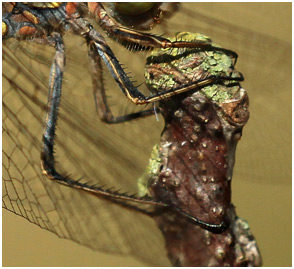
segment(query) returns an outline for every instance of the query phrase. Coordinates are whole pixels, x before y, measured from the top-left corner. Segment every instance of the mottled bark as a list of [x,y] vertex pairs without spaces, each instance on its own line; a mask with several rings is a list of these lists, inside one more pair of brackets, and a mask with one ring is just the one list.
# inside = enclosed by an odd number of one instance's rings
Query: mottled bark
[[[205,79],[214,76],[218,78],[212,83],[161,101],[159,105],[166,123],[162,134],[160,143],[153,152],[153,167],[147,185],[149,194],[156,199],[170,205],[170,209],[159,214],[154,219],[165,237],[168,256],[174,266],[261,266],[261,258],[254,238],[250,232],[248,224],[243,220],[237,217],[231,201],[231,186],[236,146],[242,134],[242,129],[249,117],[247,92],[241,87],[239,82],[243,76],[234,69],[235,62],[233,53],[209,47],[202,49],[185,49],[174,51],[162,50],[154,54],[147,62],[147,82],[151,90],[155,92],[173,89],[185,84]],[[177,36],[196,39],[214,46],[208,38],[197,34],[183,33]]]
[[213,233],[198,226],[176,213],[168,212],[154,218],[157,224],[161,230],[166,240],[166,249],[170,260],[173,266],[257,266],[261,266],[261,257],[254,237],[250,231],[248,223],[244,220],[236,216],[235,210],[232,204],[227,212],[230,219],[230,227],[226,230],[220,233]]

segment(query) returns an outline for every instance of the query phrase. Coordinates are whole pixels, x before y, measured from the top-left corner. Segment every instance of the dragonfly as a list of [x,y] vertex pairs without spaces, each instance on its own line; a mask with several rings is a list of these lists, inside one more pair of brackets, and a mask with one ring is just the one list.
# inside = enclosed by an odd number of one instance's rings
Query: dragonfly
[[[52,231],[62,237],[68,238],[91,248],[134,256],[148,264],[157,259],[157,264],[168,264],[164,254],[162,239],[154,223],[147,216],[126,209],[122,212],[119,207],[106,201],[57,186],[42,177],[39,166],[39,150],[41,141],[39,135],[42,131],[42,124],[46,101],[48,72],[53,53],[50,49],[44,51],[44,46],[13,41],[9,48],[16,46],[11,56],[14,73],[10,74],[13,80],[6,81],[9,85],[8,89],[20,89],[3,95],[4,108],[12,108],[5,111],[4,126],[3,140],[5,137],[5,130],[10,130],[8,143],[11,147],[8,155],[10,163],[9,172],[6,178],[19,178],[15,194],[20,197],[24,205],[25,212],[19,209],[16,213],[23,216],[42,227]],[[62,164],[62,170],[71,171],[72,176],[87,178],[99,178],[102,185],[115,186],[132,191],[136,191],[136,180],[144,170],[153,144],[158,140],[162,125],[153,118],[111,127],[99,124],[94,106],[90,107],[89,103],[93,102],[90,83],[92,78],[83,70],[88,67],[84,59],[85,51],[81,53],[83,42],[78,46],[72,41],[73,49],[69,49],[67,60],[68,79],[65,75],[64,99],[61,105],[59,126],[57,130],[58,139],[56,143],[58,165]],[[264,122],[268,122],[268,133],[273,134],[273,128],[279,129],[278,125],[270,124],[271,120],[259,122],[258,113],[265,114],[276,123],[281,121],[290,109],[287,100],[289,85],[290,43],[279,39],[261,34],[255,28],[252,32],[242,25],[241,27],[204,15],[218,6],[193,4],[182,7],[181,11],[156,30],[167,33],[189,27],[189,31],[202,32],[210,36],[226,47],[238,52],[240,56],[238,69],[244,73],[247,81],[244,85],[249,93],[251,104],[251,118],[249,122],[258,123],[264,127]],[[261,153],[253,156],[237,153],[237,167],[234,177],[245,177],[256,182],[265,181],[274,184],[289,180],[289,151],[286,146],[279,156],[267,153],[280,151],[281,146],[287,145],[288,136],[282,132],[278,137],[271,135],[271,139],[267,144],[262,137],[255,135],[245,129],[244,139],[250,133],[244,152],[250,148]],[[272,96],[285,101],[283,106],[278,108],[279,114],[265,104],[269,98],[274,106],[277,100]],[[129,63],[135,56],[126,52],[125,59],[121,57],[121,62]],[[114,105],[122,100],[115,100],[117,93],[111,94]],[[277,66],[276,76],[270,76],[272,68]],[[129,110],[130,105],[123,105],[118,109]],[[269,169],[263,169],[268,163],[275,164]],[[283,120],[283,126],[287,129],[291,125]],[[42,210],[34,209],[40,204],[44,205]],[[259,80],[253,82],[253,78],[258,73]],[[134,69],[141,69],[137,60]],[[276,95],[275,88],[280,88],[280,95]],[[228,10],[233,7],[227,4],[223,9]],[[11,65],[5,57],[3,64]],[[97,173],[97,159],[99,163],[99,177]],[[117,240],[109,242],[110,235]],[[37,218],[31,215],[38,211]],[[246,63],[242,63],[241,58],[246,59]],[[41,218],[47,214],[46,221]],[[29,131],[25,126],[32,126]],[[17,197],[10,195],[11,200]],[[111,82],[105,78],[106,84]],[[158,130],[150,132],[150,128]],[[82,221],[88,219],[87,224]],[[10,118],[15,119],[9,123]],[[21,121],[16,120],[21,116]]]

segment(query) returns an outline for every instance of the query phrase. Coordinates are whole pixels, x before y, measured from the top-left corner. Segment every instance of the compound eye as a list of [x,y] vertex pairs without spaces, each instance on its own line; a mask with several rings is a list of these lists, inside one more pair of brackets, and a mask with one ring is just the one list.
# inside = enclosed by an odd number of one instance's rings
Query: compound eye
[[143,13],[153,8],[157,3],[151,2],[144,2],[146,3],[140,2],[127,2],[129,3],[123,2],[117,2],[119,3],[115,3],[115,10],[119,13],[126,15],[138,15]]
[[2,21],[2,36],[5,36],[6,32],[7,34],[8,28],[6,23]]

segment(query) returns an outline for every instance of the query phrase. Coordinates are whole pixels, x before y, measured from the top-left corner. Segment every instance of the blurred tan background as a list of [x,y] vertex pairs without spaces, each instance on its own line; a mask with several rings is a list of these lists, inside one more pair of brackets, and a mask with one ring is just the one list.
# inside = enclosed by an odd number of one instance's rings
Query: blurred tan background
[[[213,22],[200,25],[192,18],[180,13],[174,16],[170,21],[186,25],[182,31],[197,31],[206,34],[222,45],[237,52],[239,56],[237,67],[244,74],[246,81],[244,85],[249,94],[251,105],[251,118],[244,131],[242,140],[238,146],[236,167],[233,179],[233,202],[237,209],[237,214],[248,221],[252,231],[258,242],[265,266],[291,266],[291,243],[292,239],[291,228],[291,138],[291,31],[291,3],[190,3],[185,7],[193,12],[224,22],[224,27],[220,24],[212,26]],[[68,240],[59,239],[56,235],[31,224],[26,220],[4,210],[3,215],[3,266],[149,266],[131,257],[122,257],[95,252],[87,248]],[[232,31],[232,35],[241,28],[264,36],[264,42],[255,43],[255,35],[245,37],[242,41],[225,43],[226,38],[218,28],[226,27],[226,22],[236,26]],[[250,57],[261,52],[265,53],[255,64]],[[251,170],[257,170],[254,181],[250,178]],[[264,144],[266,148],[257,148],[257,144]],[[256,154],[260,154],[260,159],[253,159]],[[252,51],[247,58],[246,49]],[[236,36],[242,36],[243,32],[237,32]],[[271,37],[275,38],[276,42],[271,43]],[[206,17],[198,17],[199,21]],[[283,45],[282,50],[279,44]],[[254,69],[257,65],[259,69]],[[260,181],[255,179],[260,177]]]

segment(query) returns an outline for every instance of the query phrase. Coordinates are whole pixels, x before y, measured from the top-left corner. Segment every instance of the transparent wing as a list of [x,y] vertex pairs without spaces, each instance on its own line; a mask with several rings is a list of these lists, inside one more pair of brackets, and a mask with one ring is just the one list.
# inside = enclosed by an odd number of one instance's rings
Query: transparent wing
[[[150,247],[156,245],[162,245],[160,234],[152,220],[148,217],[135,211],[125,210],[109,201],[66,188],[50,181],[41,175],[40,160],[41,139],[44,114],[46,108],[47,80],[45,72],[44,80],[39,79],[43,75],[37,73],[43,68],[48,72],[48,67],[26,58],[20,48],[12,52],[8,47],[4,45],[3,104],[3,206],[8,209],[36,224],[55,233],[61,237],[68,238],[97,250],[106,250],[121,254],[135,254],[136,248],[132,241],[140,243],[135,238],[150,238]],[[142,143],[151,146],[156,142],[156,135],[154,141],[149,141],[148,130],[143,121],[139,123],[141,128],[134,123],[128,123],[124,125],[108,126],[99,122],[95,109],[90,79],[88,85],[80,77],[73,77],[79,71],[74,69],[63,89],[63,97],[58,125],[56,151],[58,165],[66,175],[70,174],[72,178],[85,180],[100,186],[104,185],[136,194],[136,180],[139,176],[148,162],[148,154],[152,148],[144,150],[138,146]],[[141,254],[143,259],[150,260],[156,253],[149,256]],[[159,139],[161,126],[159,126],[157,134]],[[158,124],[154,118],[154,125]],[[26,61],[30,66],[25,66]],[[124,238],[123,234],[129,235]],[[72,92],[78,90],[77,94]]]
[[[54,53],[51,48],[23,42],[10,41],[3,45],[3,207],[56,234],[61,237],[70,239],[93,249],[118,254],[135,256],[150,265],[169,265],[164,249],[164,242],[160,233],[151,218],[133,210],[125,208],[96,197],[64,187],[49,181],[40,174],[40,155],[42,128],[46,103],[49,69]],[[244,86],[249,93],[251,117],[249,123],[245,128],[244,137],[238,148],[235,178],[270,184],[290,184],[291,176],[290,150],[291,140],[290,120],[291,104],[291,34],[287,26],[284,35],[274,30],[280,20],[284,19],[281,12],[276,12],[272,18],[268,10],[274,11],[278,6],[273,5],[271,9],[262,10],[263,5],[250,4],[248,10],[244,4],[205,4],[190,3],[182,5],[182,9],[163,26],[153,29],[158,33],[167,35],[179,31],[201,32],[211,37],[217,43],[239,53],[237,68],[244,74],[246,80]],[[99,121],[95,108],[87,59],[86,44],[77,37],[69,35],[66,39],[67,61],[57,134],[56,155],[59,169],[72,177],[130,192],[136,192],[137,184],[136,180],[141,174],[147,164],[152,147],[159,139],[163,124],[162,120],[158,123],[155,117],[123,124],[107,126]],[[144,53],[142,57],[125,51],[121,46],[111,43],[121,63],[125,63],[139,83],[143,81]],[[119,114],[136,110],[129,103],[120,103],[125,98],[105,72],[105,86],[115,92],[108,92],[113,109]],[[255,23],[250,25],[251,18]]]

